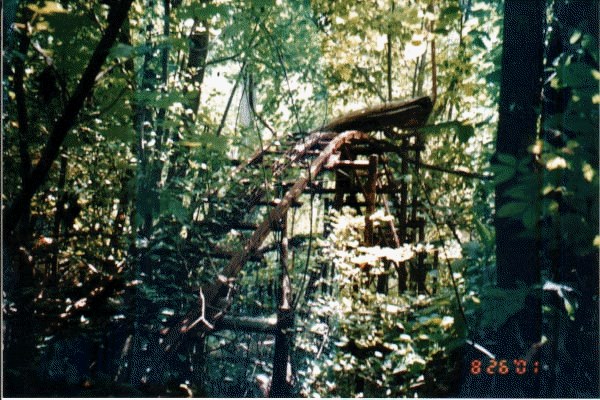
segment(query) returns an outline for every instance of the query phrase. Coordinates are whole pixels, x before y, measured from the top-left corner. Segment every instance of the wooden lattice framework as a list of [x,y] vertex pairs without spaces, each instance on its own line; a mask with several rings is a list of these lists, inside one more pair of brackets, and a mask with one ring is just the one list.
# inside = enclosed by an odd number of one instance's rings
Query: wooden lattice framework
[[[233,329],[275,334],[276,340],[271,395],[289,395],[286,378],[290,344],[289,332],[295,321],[291,306],[291,285],[287,270],[288,241],[286,224],[288,209],[300,203],[300,197],[307,191],[318,195],[333,194],[333,208],[340,209],[344,206],[356,207],[365,217],[365,245],[374,245],[380,240],[374,232],[371,216],[375,210],[377,194],[389,196],[394,206],[395,220],[390,222],[389,231],[393,246],[399,247],[403,243],[424,240],[425,221],[418,217],[417,210],[419,204],[416,189],[409,193],[407,182],[396,182],[385,153],[395,152],[401,159],[401,175],[407,175],[409,163],[413,163],[413,170],[418,173],[423,142],[416,129],[425,123],[432,109],[432,102],[427,96],[410,101],[391,103],[350,113],[331,122],[297,141],[286,151],[276,150],[275,160],[269,166],[274,180],[280,179],[288,169],[302,169],[295,181],[280,184],[287,189],[282,198],[269,199],[267,187],[259,185],[248,189],[244,204],[248,213],[261,204],[269,208],[260,224],[238,223],[237,227],[251,231],[243,248],[236,252],[220,249],[212,255],[229,260],[214,282],[199,289],[199,304],[172,328],[163,330],[161,344],[157,350],[156,360],[173,351],[181,341],[182,337],[193,330],[201,335],[219,329]],[[235,281],[246,263],[264,252],[263,243],[269,234],[276,230],[282,232],[278,247],[281,261],[280,276],[281,291],[276,321],[265,318],[227,318],[226,313],[233,299]],[[265,163],[273,147],[267,144],[234,170],[232,176],[237,178],[245,170]],[[331,189],[317,184],[314,179],[325,171],[335,171],[335,187]],[[424,287],[424,256],[419,255],[417,268],[411,274],[421,291]],[[407,267],[400,262],[394,266],[397,272],[400,291],[406,290]],[[378,278],[377,291],[383,291],[387,287],[387,273]],[[377,139],[371,134],[374,130],[383,132],[394,141]],[[362,203],[356,198],[359,192],[365,198]],[[380,176],[385,176],[386,185],[381,184]],[[382,202],[389,213],[387,201]],[[358,156],[367,156],[366,161]]]

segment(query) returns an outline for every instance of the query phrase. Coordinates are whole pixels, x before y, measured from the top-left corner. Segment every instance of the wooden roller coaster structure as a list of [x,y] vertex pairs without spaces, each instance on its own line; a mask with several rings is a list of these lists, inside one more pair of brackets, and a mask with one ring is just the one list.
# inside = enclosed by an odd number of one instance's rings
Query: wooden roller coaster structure
[[[276,337],[271,396],[290,394],[285,391],[289,344],[289,331],[294,322],[291,287],[287,269],[287,249],[288,243],[286,223],[288,210],[300,203],[299,199],[303,193],[333,194],[333,208],[340,209],[345,205],[355,206],[365,217],[365,245],[375,245],[372,216],[375,210],[377,193],[389,194],[395,209],[395,221],[390,222],[392,245],[398,247],[403,243],[424,240],[424,220],[417,215],[418,200],[414,189],[410,199],[407,182],[396,183],[385,157],[386,153],[396,153],[401,159],[401,175],[409,174],[408,165],[412,163],[417,174],[421,165],[420,154],[424,147],[423,139],[417,129],[424,125],[432,109],[430,97],[422,97],[410,101],[389,103],[347,114],[300,138],[286,151],[279,150],[273,145],[266,145],[233,170],[232,178],[238,178],[245,171],[260,165],[270,169],[272,180],[280,180],[285,172],[295,168],[301,170],[295,181],[279,183],[286,193],[280,198],[269,199],[269,185],[262,184],[249,188],[242,207],[248,214],[259,205],[268,206],[261,223],[237,225],[251,232],[241,249],[234,252],[221,252],[220,257],[227,257],[228,261],[215,280],[199,289],[199,304],[171,328],[163,330],[156,360],[161,360],[166,353],[173,352],[184,336],[193,331],[201,336],[217,329],[244,329],[257,332],[273,333]],[[261,245],[273,230],[281,232],[279,247],[281,264],[279,306],[276,320],[245,318],[232,319],[224,317],[232,303],[235,283],[245,264],[262,251]],[[335,171],[335,186],[331,188],[317,182],[315,178],[325,171]],[[400,291],[404,289],[407,273],[403,265],[397,265]],[[377,139],[371,132],[382,132],[394,140]],[[378,176],[386,176],[387,185],[380,184]],[[276,157],[270,164],[266,161],[271,154]],[[358,202],[357,194],[363,194],[364,201]],[[387,283],[378,281],[378,288]],[[388,213],[387,202],[383,201]],[[359,155],[368,159],[359,159]]]

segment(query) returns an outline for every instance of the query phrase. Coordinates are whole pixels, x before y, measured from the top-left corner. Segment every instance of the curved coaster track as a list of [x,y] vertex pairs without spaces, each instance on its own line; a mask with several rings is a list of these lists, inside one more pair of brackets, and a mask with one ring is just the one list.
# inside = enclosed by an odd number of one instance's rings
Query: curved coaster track
[[[416,129],[424,125],[432,109],[430,97],[422,97],[410,101],[389,103],[347,114],[300,138],[290,135],[287,143],[274,141],[266,145],[233,170],[230,179],[241,187],[244,195],[236,197],[237,209],[242,210],[225,230],[238,229],[248,232],[243,247],[235,251],[221,250],[213,255],[219,258],[226,258],[226,264],[214,281],[200,288],[198,306],[191,310],[175,325],[162,331],[162,340],[155,360],[163,360],[167,353],[172,352],[189,332],[202,336],[217,329],[240,329],[274,334],[276,338],[271,395],[286,395],[286,376],[289,347],[288,329],[293,326],[293,314],[291,286],[287,270],[287,251],[288,241],[286,224],[288,209],[302,205],[300,198],[304,193],[333,197],[331,204],[337,209],[349,204],[365,216],[365,246],[373,245],[378,239],[374,237],[373,221],[369,218],[375,211],[378,195],[387,195],[394,208],[395,220],[389,222],[389,237],[393,238],[392,246],[399,247],[402,243],[424,239],[424,219],[417,217],[416,189],[409,193],[408,182],[397,182],[388,163],[386,153],[396,154],[401,160],[401,174],[408,175],[408,164],[413,163],[413,172],[418,173],[420,163],[420,152],[424,149],[423,139]],[[229,318],[225,316],[232,303],[236,282],[244,266],[265,252],[263,244],[271,232],[279,232],[281,240],[273,249],[280,251],[281,272],[277,319]],[[406,285],[406,266],[395,265],[402,284]],[[250,177],[262,176],[270,176],[261,183],[252,185]],[[317,181],[317,177],[333,175],[334,179]],[[384,139],[372,132],[383,132],[388,139]],[[387,201],[382,204],[389,214]],[[251,218],[256,221],[260,222],[244,222]]]

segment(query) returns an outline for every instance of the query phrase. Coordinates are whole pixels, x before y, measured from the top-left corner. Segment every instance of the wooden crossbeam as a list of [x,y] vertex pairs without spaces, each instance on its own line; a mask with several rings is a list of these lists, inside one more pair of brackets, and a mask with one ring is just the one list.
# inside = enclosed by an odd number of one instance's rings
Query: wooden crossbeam
[[268,334],[277,334],[277,315],[267,317],[253,317],[241,316],[235,317],[229,316],[225,316],[216,323],[215,330],[229,330],[247,332],[252,332]]
[[347,169],[360,169],[364,170],[368,169],[369,165],[369,160],[339,160],[336,162],[326,166],[327,169],[335,169],[337,168],[342,169],[346,168]]

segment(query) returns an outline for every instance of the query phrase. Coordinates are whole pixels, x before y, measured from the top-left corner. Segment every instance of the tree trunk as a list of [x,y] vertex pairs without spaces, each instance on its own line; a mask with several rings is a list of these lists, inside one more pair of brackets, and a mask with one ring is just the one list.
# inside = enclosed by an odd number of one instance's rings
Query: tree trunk
[[[528,156],[527,148],[535,142],[537,136],[538,110],[540,105],[546,5],[544,0],[534,0],[526,2],[519,0],[506,0],[505,11],[500,99],[499,124],[496,145],[497,153],[513,155],[518,159]],[[540,269],[538,258],[538,240],[519,236],[525,230],[520,220],[496,217],[497,272],[498,286],[507,289],[513,289],[518,287],[519,282],[529,286],[539,282]],[[513,319],[512,323],[507,324],[498,331],[498,344],[497,353],[500,358],[511,360],[524,357],[530,347],[541,339],[541,308],[538,300],[528,298],[525,307]],[[491,395],[535,397],[538,392],[538,379],[532,379],[525,383],[519,379],[498,379],[496,387]],[[510,201],[504,194],[516,184],[517,176],[511,180],[496,186],[496,211]],[[520,340],[509,340],[517,336]]]
[[[538,0],[526,3],[519,0],[507,0],[505,5],[504,40],[498,133],[496,143],[496,153],[510,154],[518,158],[527,156],[527,148],[535,142],[537,134],[538,110],[540,103],[544,34],[545,2]],[[521,223],[508,218],[496,218],[498,284],[502,287],[509,288],[514,287],[520,281],[528,285],[537,282],[539,277],[539,269],[537,265],[537,248],[534,240],[519,238],[516,234],[524,230]],[[508,202],[504,193],[516,184],[514,179],[496,187],[496,211]]]

